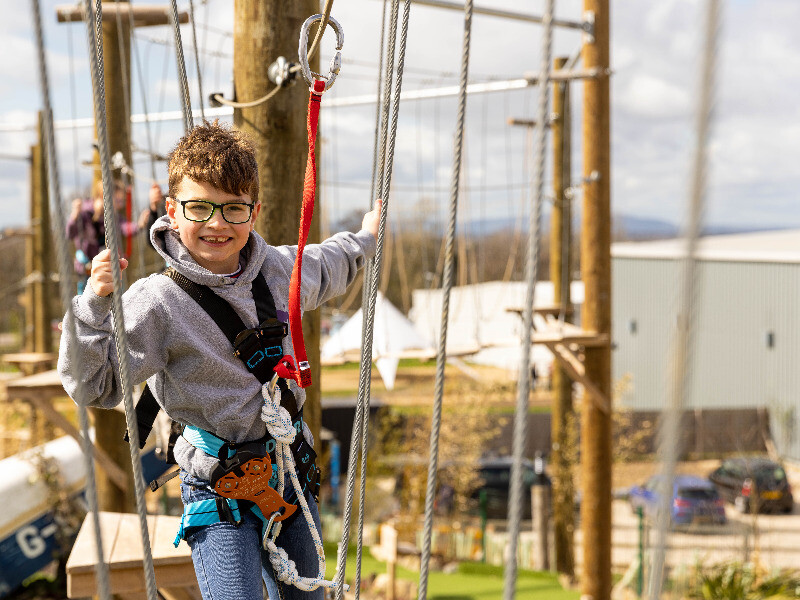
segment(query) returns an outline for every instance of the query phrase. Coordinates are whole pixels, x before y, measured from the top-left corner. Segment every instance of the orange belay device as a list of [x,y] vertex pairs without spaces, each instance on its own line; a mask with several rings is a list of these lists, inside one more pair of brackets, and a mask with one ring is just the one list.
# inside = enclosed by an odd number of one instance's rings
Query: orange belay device
[[273,469],[269,456],[252,458],[240,466],[241,476],[234,471],[220,477],[214,484],[214,489],[219,495],[230,499],[245,500],[255,503],[265,516],[281,513],[273,519],[280,522],[292,515],[298,506],[287,503],[269,484]]

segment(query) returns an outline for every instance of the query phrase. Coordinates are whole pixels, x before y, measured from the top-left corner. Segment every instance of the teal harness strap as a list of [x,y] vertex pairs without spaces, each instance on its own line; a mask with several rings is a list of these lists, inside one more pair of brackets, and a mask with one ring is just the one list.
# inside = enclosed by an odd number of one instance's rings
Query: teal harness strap
[[[181,539],[185,539],[185,531],[190,528],[206,526],[223,520],[220,516],[216,498],[211,498],[204,500],[196,501],[185,506],[181,519],[179,530],[174,541],[174,546],[178,547]],[[223,498],[222,501],[227,502],[233,516],[236,522],[241,521],[241,514],[236,500]]]
[[191,445],[214,457],[218,457],[220,450],[225,442],[224,440],[198,427],[191,425],[186,425],[182,435]]

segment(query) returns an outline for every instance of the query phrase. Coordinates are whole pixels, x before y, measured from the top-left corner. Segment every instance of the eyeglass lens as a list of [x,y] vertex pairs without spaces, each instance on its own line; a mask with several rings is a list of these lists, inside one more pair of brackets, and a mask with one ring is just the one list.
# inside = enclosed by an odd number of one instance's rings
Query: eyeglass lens
[[183,202],[184,216],[188,219],[194,221],[202,222],[210,219],[215,208],[217,207],[221,208],[224,220],[232,224],[238,224],[246,222],[250,219],[252,209],[252,205],[247,203],[229,203],[218,205],[205,201],[197,201]]

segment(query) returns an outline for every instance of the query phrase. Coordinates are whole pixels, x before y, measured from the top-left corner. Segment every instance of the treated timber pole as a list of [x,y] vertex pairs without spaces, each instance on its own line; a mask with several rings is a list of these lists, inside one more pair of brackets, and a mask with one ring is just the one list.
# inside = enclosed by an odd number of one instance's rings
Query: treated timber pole
[[[553,502],[555,562],[556,571],[572,579],[574,575],[574,550],[573,541],[574,519],[574,500],[573,469],[575,436],[570,434],[574,424],[572,400],[572,382],[559,362],[555,360],[552,368],[551,385],[553,392],[551,428],[551,463]],[[561,307],[565,320],[570,306],[571,254],[571,217],[570,202],[566,197],[566,191],[570,185],[570,130],[569,126],[567,81],[555,81],[553,85],[553,120],[551,125],[553,145],[553,186],[554,200],[550,224],[550,276],[554,290],[554,304]],[[554,72],[564,67],[568,59],[560,56],[554,63]]]
[[[599,68],[599,77],[585,81],[583,107],[583,205],[581,251],[581,267],[585,290],[585,299],[582,311],[582,328],[606,335],[611,334],[610,237],[610,192],[609,45],[609,0],[584,0],[584,11],[594,16],[594,37],[585,36],[582,54],[585,69]],[[612,461],[611,406],[604,411],[584,393],[581,428],[582,488],[584,492],[581,509],[583,533],[582,590],[584,600],[609,600],[611,589],[611,487]],[[611,366],[610,345],[585,348],[585,374],[607,398],[611,398]]]
[[[102,6],[103,12],[102,36],[104,71],[105,101],[109,152],[111,156],[121,151],[127,165],[132,165],[130,138],[130,23],[128,3],[104,2]],[[126,429],[125,415],[122,411],[97,409],[93,411],[96,445],[103,450],[124,470],[129,481],[133,478],[129,449],[123,439]],[[135,499],[115,484],[102,469],[97,469],[98,504],[100,510],[115,512],[135,512]],[[163,25],[168,23],[167,6],[143,6],[132,6],[134,26]],[[83,16],[80,7],[72,6],[57,7],[56,12],[58,22],[80,22]],[[99,155],[95,149],[94,158],[94,182],[101,179]],[[186,16],[184,12],[179,21],[185,22]],[[119,170],[114,170],[115,177],[119,176]],[[116,10],[120,10],[119,19]]]
[[[297,244],[303,184],[308,148],[307,142],[306,119],[309,94],[308,87],[298,72],[298,81],[259,106],[234,109],[234,126],[250,135],[256,147],[259,172],[259,195],[262,207],[255,229],[271,245]],[[267,77],[267,67],[281,55],[291,62],[296,62],[300,29],[305,19],[319,12],[319,2],[315,0],[300,0],[293,2],[282,0],[236,0],[234,7],[234,86],[237,102],[244,102],[263,97],[274,87]],[[305,313],[303,321],[304,334],[314,385],[306,389],[304,416],[314,436],[318,441],[321,420],[319,351],[320,327],[319,311]],[[318,201],[309,237],[309,243],[319,241],[319,206]],[[311,69],[317,72],[319,59],[311,60]],[[312,28],[310,39],[314,37],[316,28]]]

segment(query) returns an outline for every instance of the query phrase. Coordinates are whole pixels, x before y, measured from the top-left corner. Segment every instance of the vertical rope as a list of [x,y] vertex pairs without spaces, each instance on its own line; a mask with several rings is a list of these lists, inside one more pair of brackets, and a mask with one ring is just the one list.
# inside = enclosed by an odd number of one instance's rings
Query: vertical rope
[[199,51],[197,40],[194,7],[193,0],[189,0],[189,7],[191,27],[195,61],[197,76],[197,82],[199,94],[200,111],[202,120],[205,121],[204,102],[204,98],[202,86],[202,77],[200,64]]
[[552,39],[554,0],[548,0],[545,5],[541,54],[541,74],[539,82],[539,99],[536,126],[535,154],[536,164],[532,189],[533,206],[530,213],[529,230],[529,241],[526,271],[526,298],[523,322],[523,332],[517,391],[517,399],[513,435],[513,453],[509,502],[509,553],[504,580],[504,600],[513,600],[516,594],[517,564],[517,551],[523,500],[523,457],[527,436],[527,425],[530,388],[530,361],[533,318],[534,293],[538,274],[541,212],[544,194],[544,173],[546,142],[546,125],[548,118],[549,84],[551,68]]
[[[65,208],[62,201],[60,176],[58,166],[50,95],[49,80],[47,73],[40,5],[38,0],[31,1],[37,46],[37,52],[43,109],[43,139],[48,170],[56,254],[60,276],[60,295],[64,313],[71,312],[72,272],[71,255],[65,233],[66,229]],[[102,600],[111,600],[108,567],[104,559],[102,534],[98,518],[98,500],[93,455],[93,448],[89,432],[88,412],[84,404],[79,403],[78,408],[84,464],[86,475],[86,497],[93,520],[93,531],[98,561],[95,568],[95,574],[99,595]],[[76,396],[81,399],[86,397],[84,382],[79,379]],[[68,319],[68,335],[77,337],[74,319]],[[70,363],[78,364],[77,348],[70,347]]]
[[[372,177],[370,195],[370,206],[374,203],[376,196],[375,192],[382,184],[386,166],[386,149],[390,104],[390,95],[393,78],[398,14],[399,4],[398,0],[393,0],[390,21],[390,36],[385,52],[385,65],[386,71],[383,77],[379,76],[383,67],[387,0],[384,0],[383,7],[378,70],[379,78],[377,94],[375,134]],[[361,414],[361,423],[359,427],[361,467],[360,472],[360,487],[357,538],[356,567],[354,585],[356,600],[360,597],[361,572],[363,552],[363,531],[365,518],[367,449],[369,429],[372,352],[366,353],[366,330],[363,326],[365,312],[364,308],[368,306],[372,295],[372,273],[375,268],[375,261],[369,261],[365,270],[362,291],[362,344],[361,369],[366,369],[364,387],[360,386],[358,399],[363,408]],[[384,78],[386,82],[385,92],[382,88]]]
[[435,393],[431,426],[429,458],[425,507],[424,534],[421,560],[418,596],[419,600],[426,600],[427,594],[433,518],[433,508],[438,467],[439,437],[440,431],[446,357],[447,331],[451,290],[453,286],[455,257],[454,250],[456,231],[457,213],[465,120],[469,60],[473,6],[472,0],[467,0],[465,4],[464,25],[457,121],[454,143],[453,169],[451,184],[449,220],[446,240],[441,319],[435,382]]
[[670,523],[672,487],[679,450],[679,422],[684,399],[691,395],[691,359],[693,355],[695,338],[693,334],[696,324],[696,296],[698,292],[698,276],[695,256],[702,223],[702,217],[705,203],[709,134],[712,121],[713,99],[716,70],[716,56],[720,17],[720,0],[708,0],[707,5],[704,47],[700,76],[700,96],[697,108],[693,163],[690,190],[689,219],[685,235],[686,254],[681,263],[680,297],[678,325],[673,343],[669,403],[659,431],[659,454],[662,460],[662,475],[658,485],[659,503],[654,547],[648,585],[648,599],[655,600],[661,595],[668,532]]
[[193,121],[190,96],[186,71],[185,60],[181,38],[179,16],[177,5],[177,0],[171,0],[171,10],[167,13],[173,30],[175,45],[177,68],[177,72],[179,80],[179,86],[184,125],[184,131],[189,132],[193,127]]
[[[146,518],[146,507],[144,497],[144,482],[139,451],[139,438],[129,380],[128,349],[121,296],[122,288],[122,277],[118,260],[111,260],[114,290],[111,307],[114,339],[119,367],[119,385],[123,395],[127,428],[130,439],[130,449],[135,491],[135,500],[141,528],[143,551],[143,562],[147,595],[149,600],[156,600],[156,589],[152,555]],[[107,133],[102,42],[102,2],[98,0],[94,11],[87,0],[87,33],[93,90],[95,116],[104,192],[104,219],[107,245],[113,258],[120,255],[115,209],[113,205],[113,191]],[[91,23],[94,18],[94,30]]]
[[[377,248],[369,279],[365,278],[365,285],[370,291],[369,305],[366,311],[362,308],[365,329],[359,384],[359,398],[356,417],[361,423],[360,430],[362,442],[367,434],[369,403],[369,377],[371,373],[371,360],[374,326],[375,302],[384,244],[389,193],[394,154],[400,95],[409,21],[411,0],[405,0],[401,33],[400,49],[398,58],[397,73],[392,102],[392,125],[388,137],[381,197],[383,201],[377,240]],[[346,555],[349,542],[350,514],[354,489],[355,456],[352,448],[349,460],[347,502],[343,520],[342,535],[337,563],[336,584],[336,600],[343,599],[343,586],[346,563]],[[390,55],[394,55],[394,43],[390,37]],[[398,0],[393,0],[393,16],[395,13]],[[356,438],[356,430],[353,431],[353,442]],[[387,91],[391,84],[387,82]],[[390,25],[390,32],[395,30]]]
[[132,3],[128,1],[128,20],[130,32],[132,50],[131,55],[134,63],[141,92],[142,109],[143,109],[148,152],[150,160],[151,183],[157,183],[155,151],[152,136],[151,126],[147,104],[147,97],[145,84],[135,35]]

